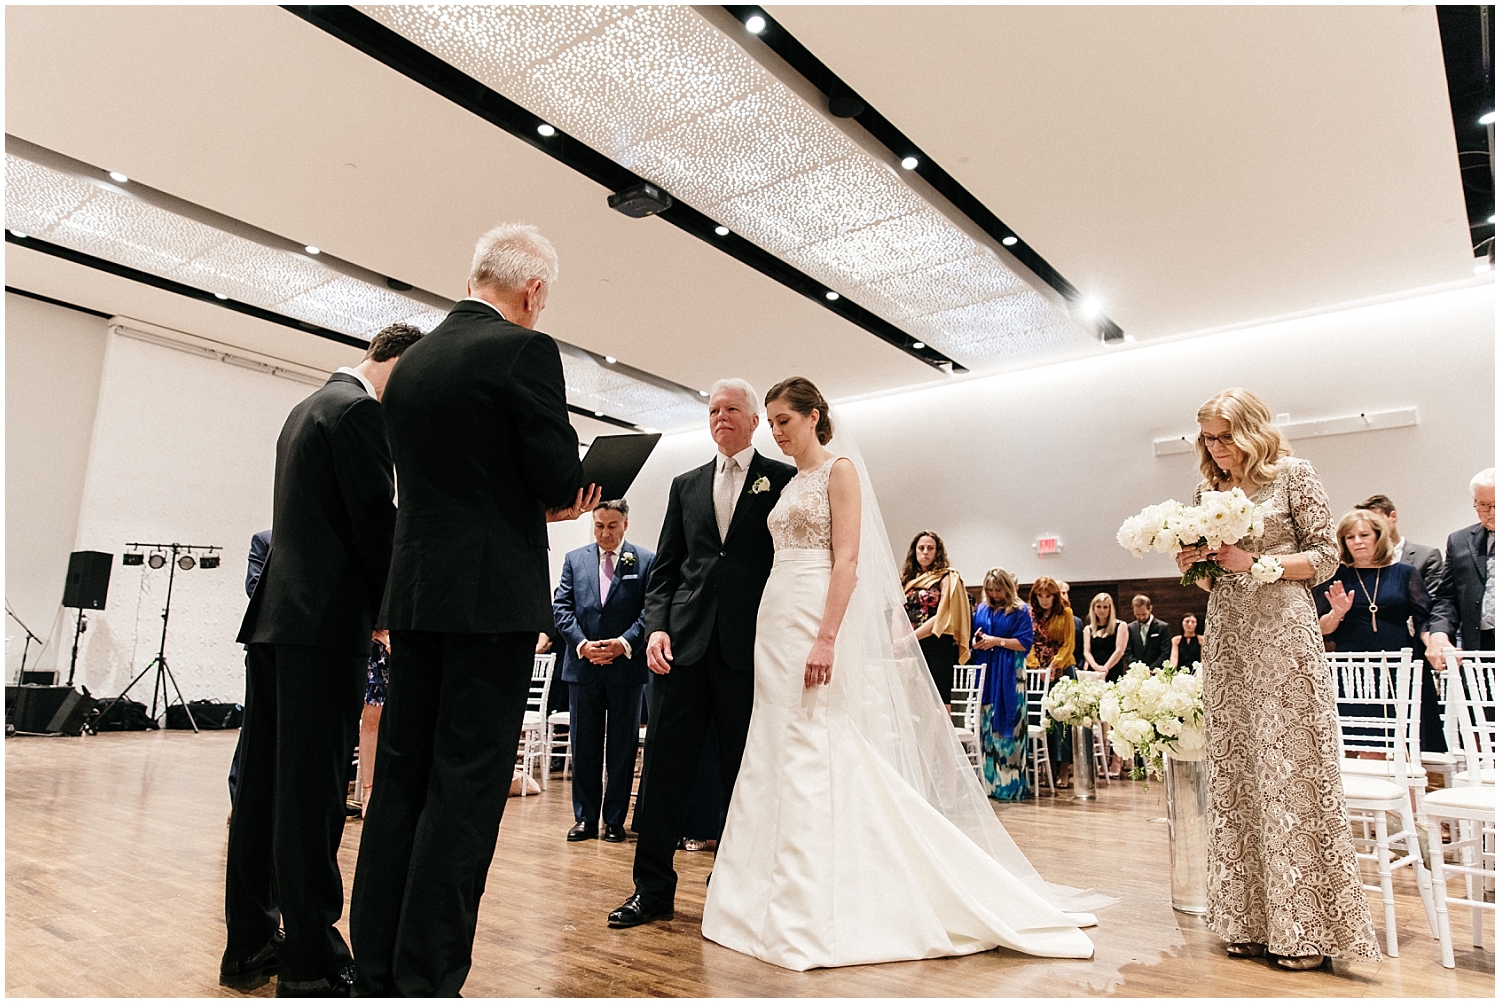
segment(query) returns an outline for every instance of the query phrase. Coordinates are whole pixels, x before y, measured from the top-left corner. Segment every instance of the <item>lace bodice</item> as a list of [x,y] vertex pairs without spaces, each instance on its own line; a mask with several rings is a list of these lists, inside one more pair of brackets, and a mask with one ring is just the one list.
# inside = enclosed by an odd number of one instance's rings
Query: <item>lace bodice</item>
[[828,490],[831,468],[837,457],[832,457],[819,468],[795,474],[782,490],[779,500],[766,519],[775,549],[831,550],[831,513]]

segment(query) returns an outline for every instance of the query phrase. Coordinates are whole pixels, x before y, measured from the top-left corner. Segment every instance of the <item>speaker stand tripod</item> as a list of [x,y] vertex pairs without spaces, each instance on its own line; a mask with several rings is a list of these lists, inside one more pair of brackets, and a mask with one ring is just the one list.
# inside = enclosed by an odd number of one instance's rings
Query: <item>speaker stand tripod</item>
[[16,679],[16,684],[24,683],[26,662],[28,656],[30,643],[36,641],[39,645],[43,643],[17,616],[7,603],[4,610],[15,622],[21,626],[26,636],[20,667]]
[[170,706],[171,702],[167,684],[176,692],[176,700],[183,708],[194,733],[200,733],[190,708],[182,695],[165,655],[165,646],[173,587],[179,550],[190,549],[174,543],[169,546],[172,552],[167,595],[162,615],[163,622],[158,653],[119,694],[103,705],[99,720],[103,720],[111,708],[121,701],[144,676],[155,669],[151,710],[151,719],[156,720],[159,696],[161,700],[163,712]]
[[83,608],[78,608],[77,613],[77,620],[75,628],[75,636],[73,641],[69,672],[67,683],[69,687],[73,687],[79,648],[79,641],[81,633],[86,631],[87,627]]

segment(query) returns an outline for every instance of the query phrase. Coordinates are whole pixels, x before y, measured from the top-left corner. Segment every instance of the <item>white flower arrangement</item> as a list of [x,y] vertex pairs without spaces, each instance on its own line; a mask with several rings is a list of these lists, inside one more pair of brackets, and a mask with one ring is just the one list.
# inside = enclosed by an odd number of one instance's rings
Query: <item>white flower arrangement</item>
[[[1259,537],[1264,531],[1264,512],[1239,487],[1227,492],[1203,491],[1198,505],[1190,506],[1171,500],[1144,508],[1140,513],[1125,520],[1117,533],[1117,542],[1139,558],[1149,551],[1175,555],[1187,547],[1206,546],[1213,550],[1224,544],[1234,544],[1247,537]],[[1200,561],[1194,563],[1181,578],[1181,584],[1188,585],[1204,577],[1217,578],[1226,573],[1214,561]]]
[[1253,562],[1249,572],[1253,580],[1262,584],[1269,584],[1282,578],[1284,574],[1284,569],[1279,558],[1271,555],[1262,555]]
[[1042,699],[1042,710],[1063,725],[1073,725],[1089,728],[1095,727],[1099,719],[1100,704],[1107,691],[1107,684],[1098,680],[1078,680],[1064,677],[1058,681]]
[[1164,755],[1185,761],[1204,758],[1206,744],[1200,663],[1195,662],[1190,669],[1175,669],[1167,665],[1155,671],[1144,663],[1135,662],[1118,682],[1109,684],[1099,706],[1099,717],[1110,726],[1110,743],[1116,754],[1126,761],[1138,756],[1145,762],[1145,770],[1135,767],[1131,775],[1142,780],[1146,774],[1161,776]]

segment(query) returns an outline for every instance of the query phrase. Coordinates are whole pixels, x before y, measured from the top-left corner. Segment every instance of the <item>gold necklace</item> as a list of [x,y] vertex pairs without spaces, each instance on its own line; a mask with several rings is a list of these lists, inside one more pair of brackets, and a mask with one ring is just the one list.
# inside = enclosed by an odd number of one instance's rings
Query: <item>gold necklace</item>
[[[1375,602],[1365,585],[1359,568],[1354,568],[1357,579],[1366,598],[1371,616],[1372,632],[1379,632],[1376,617],[1379,607]],[[1380,570],[1378,567],[1375,582],[1375,595],[1378,596],[1380,575]]]

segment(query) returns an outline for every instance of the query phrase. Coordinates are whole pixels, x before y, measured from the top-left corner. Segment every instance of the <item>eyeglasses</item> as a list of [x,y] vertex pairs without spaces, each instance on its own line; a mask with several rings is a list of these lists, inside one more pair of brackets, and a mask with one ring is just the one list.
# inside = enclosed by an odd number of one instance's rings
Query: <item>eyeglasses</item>
[[1235,445],[1235,441],[1232,433],[1225,433],[1217,436],[1212,436],[1205,434],[1200,434],[1198,438],[1199,442],[1206,446],[1212,443],[1217,443],[1221,446],[1226,447],[1231,447]]
[[1477,512],[1494,512],[1496,508],[1496,502],[1481,502],[1475,499],[1473,506]]

